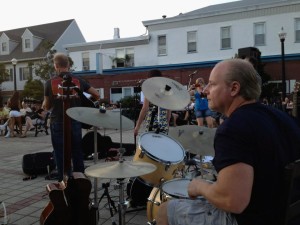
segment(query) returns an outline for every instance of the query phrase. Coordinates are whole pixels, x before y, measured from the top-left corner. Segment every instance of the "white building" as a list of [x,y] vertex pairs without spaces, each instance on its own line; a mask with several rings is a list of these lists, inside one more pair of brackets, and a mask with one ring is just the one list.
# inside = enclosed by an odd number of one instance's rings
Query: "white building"
[[[285,60],[299,64],[300,56],[300,0],[243,0],[239,1],[210,6],[168,18],[164,18],[142,22],[149,32],[145,35],[129,38],[119,38],[118,29],[115,29],[114,39],[80,44],[69,44],[64,46],[73,60],[75,72],[81,75],[93,75],[100,74],[104,75],[117,74],[123,74],[123,80],[126,75],[146,71],[152,68],[158,68],[162,70],[172,70],[195,69],[211,67],[217,62],[224,59],[233,57],[238,53],[238,49],[248,47],[255,47],[260,50],[262,61],[267,63],[280,62],[281,58],[281,46],[278,34],[283,27],[286,33],[285,48]],[[292,71],[286,66],[288,81],[298,79],[300,75],[299,69]],[[277,74],[271,69],[273,79],[280,82],[281,73],[276,68]],[[292,84],[287,83],[287,91],[290,92]],[[110,100],[115,100],[110,89]],[[127,54],[129,61],[123,60]],[[127,90],[127,95],[133,94],[133,87],[130,94]],[[97,88],[106,89],[105,85]],[[123,88],[129,89],[125,84]],[[124,97],[124,89],[121,96]]]

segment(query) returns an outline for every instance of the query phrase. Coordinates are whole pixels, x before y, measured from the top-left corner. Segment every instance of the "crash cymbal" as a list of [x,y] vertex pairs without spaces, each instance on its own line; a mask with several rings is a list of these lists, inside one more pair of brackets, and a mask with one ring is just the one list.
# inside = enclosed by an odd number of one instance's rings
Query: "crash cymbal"
[[183,146],[185,150],[191,153],[196,154],[203,156],[214,156],[214,152],[213,143],[216,130],[216,128],[209,128],[201,126],[191,125],[183,125],[185,126],[170,127],[168,135],[177,140]]
[[171,110],[181,110],[189,104],[190,100],[190,95],[186,88],[178,82],[174,80],[168,78],[162,77],[153,77],[144,81],[142,85],[142,89],[143,93],[148,100],[152,103],[160,107]]
[[123,162],[117,161],[119,162],[107,162],[99,164],[94,165],[89,167],[84,171],[87,176],[99,178],[111,178],[109,179],[126,178],[135,177],[153,172],[157,167],[154,165],[150,163],[133,161],[121,161]]
[[120,120],[122,120],[122,128],[124,130],[131,129],[135,126],[134,125],[133,121],[132,121],[126,117],[122,116],[122,119],[120,117],[120,111],[108,110],[105,111],[105,113],[101,113],[98,108],[78,107],[72,107],[74,108],[70,108],[66,111],[67,115],[71,117],[71,118],[83,123],[94,126],[99,127],[113,129],[120,129]]

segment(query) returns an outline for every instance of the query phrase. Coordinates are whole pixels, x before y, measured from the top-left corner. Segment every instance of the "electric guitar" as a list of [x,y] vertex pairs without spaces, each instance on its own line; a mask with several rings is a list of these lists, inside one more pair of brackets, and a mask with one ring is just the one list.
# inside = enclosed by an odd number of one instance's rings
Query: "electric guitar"
[[72,93],[72,89],[75,85],[71,82],[73,81],[66,78],[62,83],[63,95],[62,94],[64,116],[63,120],[64,156],[64,177],[63,182],[48,184],[46,188],[49,195],[50,201],[43,211],[40,217],[40,225],[92,225],[93,220],[92,217],[92,213],[90,209],[90,204],[89,197],[92,185],[90,181],[83,173],[77,172],[72,173],[71,177],[68,177],[68,173],[71,169],[71,119],[67,116],[66,111],[70,106],[70,97]]

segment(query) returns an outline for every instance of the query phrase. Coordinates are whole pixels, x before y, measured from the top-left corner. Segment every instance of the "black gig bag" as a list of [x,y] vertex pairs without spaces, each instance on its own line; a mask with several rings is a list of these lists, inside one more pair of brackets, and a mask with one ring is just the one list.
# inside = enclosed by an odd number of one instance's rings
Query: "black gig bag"
[[37,153],[30,154],[26,154],[23,156],[22,163],[22,168],[24,173],[30,175],[47,174],[49,173],[56,167],[54,157],[52,152],[39,152]]

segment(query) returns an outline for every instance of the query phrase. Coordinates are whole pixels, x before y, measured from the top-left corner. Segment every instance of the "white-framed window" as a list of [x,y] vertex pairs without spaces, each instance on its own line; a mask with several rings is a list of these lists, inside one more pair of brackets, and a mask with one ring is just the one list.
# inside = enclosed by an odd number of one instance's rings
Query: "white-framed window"
[[90,61],[89,52],[83,52],[82,55],[82,70],[85,71],[90,70]]
[[261,46],[266,44],[265,41],[265,30],[266,32],[265,26],[265,22],[261,22],[257,23],[254,23],[254,46]]
[[167,44],[166,35],[159,35],[158,38],[158,56],[163,56],[167,55]]
[[20,81],[27,80],[31,78],[32,78],[32,68],[30,67],[20,67],[19,70],[19,79]]
[[300,18],[296,18],[295,21],[295,42],[300,42]]
[[221,49],[227,49],[231,48],[231,27],[229,26],[225,27],[221,27]]
[[1,52],[7,52],[8,50],[7,46],[7,42],[2,42],[1,45]]
[[187,32],[187,52],[189,53],[193,53],[197,52],[197,32],[195,31],[191,31]]
[[24,48],[26,49],[30,49],[31,47],[31,40],[29,39],[25,39],[24,42]]
[[114,63],[116,67],[133,67],[134,65],[134,48],[123,48],[121,49],[116,49],[116,58],[114,59]]

